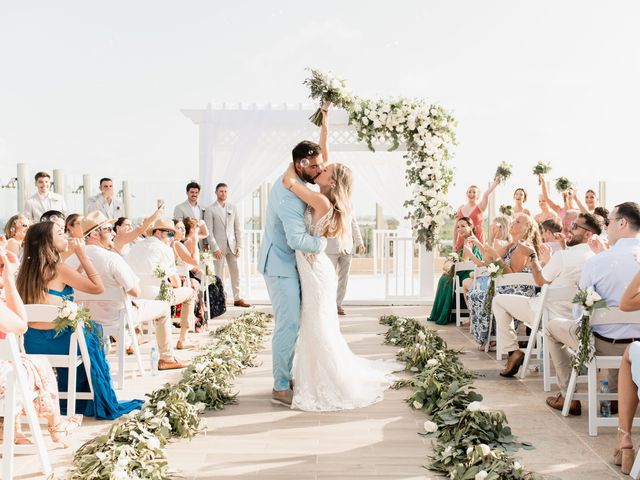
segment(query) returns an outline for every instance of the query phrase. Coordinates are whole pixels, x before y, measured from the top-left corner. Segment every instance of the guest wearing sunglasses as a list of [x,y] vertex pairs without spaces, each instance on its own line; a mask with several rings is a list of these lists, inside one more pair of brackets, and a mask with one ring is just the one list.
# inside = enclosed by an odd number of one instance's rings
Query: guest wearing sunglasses
[[4,230],[7,240],[6,249],[17,256],[19,256],[22,249],[22,244],[26,234],[27,230],[30,226],[30,222],[26,216],[19,214],[21,215],[15,215],[10,218],[4,228]]
[[[172,247],[175,237],[175,227],[172,221],[161,219],[155,222],[149,229],[147,238],[134,244],[131,248],[126,260],[134,272],[141,280],[141,297],[145,299],[154,300],[159,296],[162,281],[168,282],[169,289],[169,296],[168,300],[171,305],[181,305],[181,329],[179,339],[176,346],[177,349],[187,349],[193,347],[188,341],[187,337],[189,326],[195,324],[195,315],[194,311],[195,299],[195,291],[187,285],[183,287],[176,269],[176,260],[174,251]],[[158,278],[157,272],[163,272],[162,278]]]

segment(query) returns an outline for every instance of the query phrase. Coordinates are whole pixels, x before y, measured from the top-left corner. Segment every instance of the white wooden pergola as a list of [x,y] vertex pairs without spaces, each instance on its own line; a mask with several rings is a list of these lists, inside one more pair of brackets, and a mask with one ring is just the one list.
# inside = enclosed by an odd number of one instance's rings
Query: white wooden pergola
[[[226,104],[214,105],[209,104],[203,109],[182,109],[182,113],[198,126],[199,136],[199,179],[203,189],[201,194],[205,203],[213,199],[213,189],[218,179],[243,172],[239,181],[243,183],[240,195],[232,196],[233,188],[230,193],[230,202],[238,203],[262,184],[266,176],[258,170],[273,161],[273,155],[288,160],[292,146],[305,138],[317,138],[318,128],[309,122],[308,117],[318,108],[312,105],[270,104]],[[366,145],[358,140],[356,130],[348,124],[348,114],[342,110],[332,110],[329,143],[332,153],[358,152],[363,153],[369,152]],[[419,246],[419,289],[411,295],[401,295],[394,299],[401,300],[428,302],[434,298],[434,254]],[[388,151],[390,144],[373,145],[377,151]],[[402,144],[397,151],[400,155],[406,150]],[[408,233],[403,239],[413,241]]]

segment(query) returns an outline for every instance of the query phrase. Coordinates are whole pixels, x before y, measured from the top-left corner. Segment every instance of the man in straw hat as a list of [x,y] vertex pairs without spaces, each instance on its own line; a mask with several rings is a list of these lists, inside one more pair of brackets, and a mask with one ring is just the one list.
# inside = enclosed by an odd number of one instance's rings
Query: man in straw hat
[[[171,324],[170,305],[165,301],[140,299],[141,290],[138,278],[123,258],[113,251],[113,219],[107,219],[101,211],[92,211],[81,222],[81,226],[86,243],[86,253],[100,275],[106,290],[125,290],[129,296],[135,299],[134,304],[137,310],[136,324],[146,321],[154,320],[159,353],[158,370],[164,370],[182,368],[186,366],[175,358],[174,351],[171,344]],[[120,302],[105,297],[105,294],[99,295],[91,295],[78,292],[78,301],[88,307],[95,321],[104,325],[112,325],[117,322],[124,307]]]
[[[159,219],[147,230],[147,238],[134,244],[125,259],[137,276],[141,279],[142,297],[148,299],[155,299],[159,296],[161,280],[168,281],[170,288],[170,305],[181,305],[181,326],[180,335],[176,349],[186,349],[194,347],[187,342],[187,331],[195,325],[194,307],[195,303],[195,291],[189,286],[181,286],[181,281],[176,269],[176,258],[172,247],[175,234],[175,228],[173,222],[169,220]],[[160,278],[155,274],[159,271],[164,272],[164,279]]]

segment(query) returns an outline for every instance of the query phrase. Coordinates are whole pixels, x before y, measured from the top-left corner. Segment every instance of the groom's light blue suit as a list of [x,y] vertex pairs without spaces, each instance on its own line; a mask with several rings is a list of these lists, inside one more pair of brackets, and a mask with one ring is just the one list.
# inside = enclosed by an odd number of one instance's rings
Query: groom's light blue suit
[[326,239],[309,235],[306,230],[304,219],[305,203],[283,186],[281,176],[275,183],[269,196],[265,229],[258,262],[258,270],[263,274],[275,315],[275,326],[272,341],[274,390],[285,390],[289,389],[294,351],[299,327],[301,294],[299,276],[296,265],[295,250],[319,254],[326,246]]

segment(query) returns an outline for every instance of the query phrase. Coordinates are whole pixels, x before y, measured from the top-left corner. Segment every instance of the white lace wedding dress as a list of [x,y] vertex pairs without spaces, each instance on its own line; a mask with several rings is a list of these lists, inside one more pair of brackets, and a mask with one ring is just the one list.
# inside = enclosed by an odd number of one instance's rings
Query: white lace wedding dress
[[[397,362],[385,360],[371,360],[359,357],[352,352],[341,332],[336,303],[337,276],[333,264],[324,252],[312,257],[312,264],[301,251],[296,251],[297,266],[300,277],[302,296],[299,336],[297,341],[293,367],[293,376],[295,384],[292,408],[308,411],[331,411],[361,408],[383,400],[383,393],[395,379],[391,372],[402,370],[404,366]],[[307,208],[305,218],[309,233],[320,237],[330,219],[332,210],[315,224],[311,224],[311,209]]]

